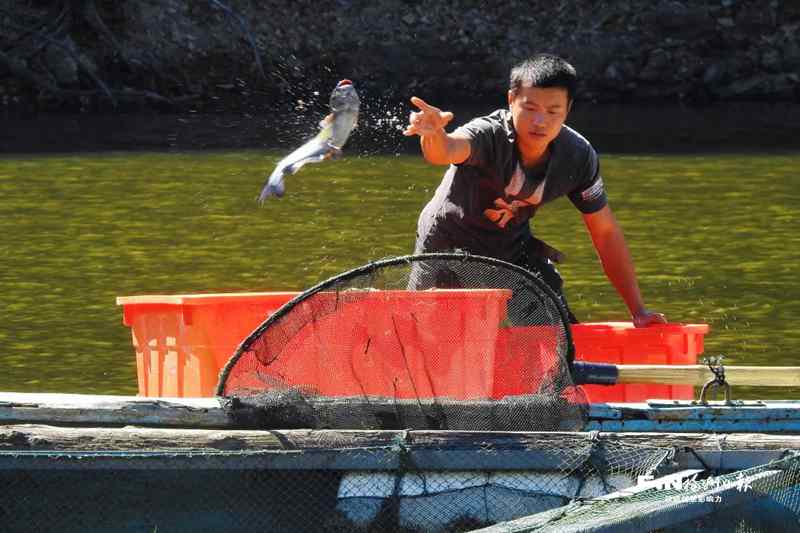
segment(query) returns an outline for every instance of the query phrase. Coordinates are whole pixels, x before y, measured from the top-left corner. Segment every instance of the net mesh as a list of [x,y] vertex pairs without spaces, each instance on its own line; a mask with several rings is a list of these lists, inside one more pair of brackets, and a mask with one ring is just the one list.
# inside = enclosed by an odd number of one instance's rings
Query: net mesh
[[[493,524],[524,515],[560,507],[576,500],[598,497],[633,485],[639,475],[654,472],[671,454],[671,450],[653,447],[624,445],[597,441],[590,438],[565,436],[561,443],[538,447],[536,451],[541,455],[550,457],[555,467],[551,470],[461,470],[441,471],[420,469],[411,464],[396,472],[351,472],[342,477],[337,496],[337,514],[351,528],[367,529],[380,523],[379,531],[463,531],[481,524]],[[493,453],[488,448],[481,453]]]
[[569,370],[573,355],[568,321],[560,301],[537,275],[511,264],[489,258],[458,254],[426,254],[379,261],[337,276],[303,293],[270,317],[240,345],[221,375],[217,393],[231,400],[227,405],[244,426],[321,428],[523,430],[581,429],[586,419],[586,401],[581,389],[573,384]]
[[623,492],[618,497],[576,500],[565,506],[479,530],[484,533],[515,532],[558,533],[581,532],[627,532],[656,531],[666,533],[690,531],[747,533],[800,530],[800,455],[793,452],[786,458],[755,467],[704,478],[674,482],[629,495]]
[[[504,448],[502,437],[486,436],[486,446],[447,451],[461,457],[458,468],[444,469],[418,464],[414,453],[399,441],[392,446],[394,456],[400,460],[364,470],[355,468],[369,452],[382,453],[383,449],[348,448],[320,431],[318,453],[336,451],[329,468],[314,467],[315,461],[307,456],[287,464],[284,452],[251,452],[192,450],[149,450],[120,452],[0,452],[0,481],[5,489],[0,499],[1,531],[192,531],[261,531],[292,532],[305,531],[413,533],[466,531],[558,507],[578,499],[592,498],[631,486],[640,475],[651,474],[673,454],[671,449],[602,441],[584,434],[564,435],[534,449]],[[539,467],[512,467],[508,451],[524,456],[539,453]],[[504,469],[485,468],[492,460],[507,465]]]
[[[762,533],[800,530],[800,456],[794,455],[759,466],[684,482],[682,486],[657,487],[626,496],[642,475],[651,475],[669,465],[670,449],[607,443],[577,436],[566,438],[565,449],[554,446],[543,451],[564,457],[563,470],[523,469],[488,470],[484,469],[428,470],[409,462],[383,470],[281,468],[270,454],[185,450],[129,452],[58,453],[45,451],[27,453],[0,451],[0,482],[4,488],[0,498],[0,530],[12,532],[45,531],[138,531],[213,532],[277,531],[338,531],[403,533],[480,531],[484,533],[513,532],[679,532]],[[476,454],[477,463],[498,449]],[[358,451],[338,448],[343,458]]]

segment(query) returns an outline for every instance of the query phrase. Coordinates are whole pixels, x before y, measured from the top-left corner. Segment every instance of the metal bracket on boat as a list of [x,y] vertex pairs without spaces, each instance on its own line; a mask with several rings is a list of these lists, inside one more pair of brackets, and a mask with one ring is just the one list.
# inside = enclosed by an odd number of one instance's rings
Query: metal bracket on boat
[[731,386],[725,379],[724,367],[722,363],[723,355],[716,357],[704,358],[703,362],[707,364],[710,371],[714,374],[714,378],[705,383],[701,390],[699,401],[700,404],[705,405],[708,403],[706,396],[710,388],[717,389],[724,386],[724,400],[726,405],[732,405],[731,392]]

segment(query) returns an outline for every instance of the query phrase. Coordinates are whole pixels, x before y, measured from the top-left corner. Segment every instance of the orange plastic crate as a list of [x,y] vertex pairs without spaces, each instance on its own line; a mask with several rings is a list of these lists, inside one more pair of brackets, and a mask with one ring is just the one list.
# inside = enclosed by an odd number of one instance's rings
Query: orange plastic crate
[[[326,354],[316,353],[286,359],[287,366],[281,369],[293,384],[313,386],[323,394],[336,395],[361,394],[364,382],[372,388],[367,393],[403,397],[444,395],[454,398],[497,398],[536,391],[537,383],[529,377],[547,372],[538,353],[552,351],[550,336],[537,333],[536,339],[548,345],[530,346],[524,327],[483,328],[484,324],[500,323],[505,317],[506,290],[469,291],[447,290],[428,292],[378,291],[370,295],[373,304],[405,311],[410,305],[426,324],[437,324],[426,331],[410,330],[405,334],[409,368],[417,387],[429,381],[424,374],[433,371],[444,390],[413,390],[404,384],[389,383],[385,369],[398,362],[384,361],[382,370],[364,364],[352,350],[359,339],[348,339],[343,343],[333,337],[316,346],[325,346]],[[221,370],[241,342],[271,314],[300,293],[294,292],[134,296],[117,298],[118,305],[123,305],[123,323],[131,329],[137,364],[138,391],[141,396],[191,397],[212,396]],[[704,324],[673,324],[637,329],[627,322],[574,324],[572,331],[578,360],[621,364],[694,364],[703,347],[703,337],[710,328]],[[694,391],[692,386],[626,385],[584,387],[591,402],[640,401],[652,398],[692,399]],[[336,319],[360,325],[352,334],[377,339],[387,326],[379,322],[387,313],[364,313],[370,306],[359,305],[336,314]],[[317,364],[325,357],[325,371]]]
[[[704,349],[704,337],[709,331],[708,324],[672,324],[658,325],[645,328],[635,328],[631,322],[578,323],[571,327],[577,360],[618,364],[696,365],[698,355],[702,354]],[[623,384],[610,386],[586,385],[584,389],[590,402],[639,402],[651,399],[691,399],[695,398],[693,385]]]
[[[359,294],[351,305],[346,298],[331,292],[339,307],[335,315],[323,316],[299,332],[285,349],[293,355],[276,361],[274,369],[289,384],[313,388],[326,396],[368,394],[402,398],[448,396],[454,398],[489,397],[495,379],[493,367],[498,328],[487,326],[501,324],[511,291],[503,289],[480,290],[374,291]],[[131,328],[136,357],[139,395],[185,397],[213,395],[220,371],[241,342],[264,320],[299,293],[287,292],[198,295],[167,295],[120,297],[116,302],[123,307],[123,323]],[[343,338],[340,328],[328,327],[327,319],[354,325]],[[322,305],[326,294],[320,293],[298,305]],[[416,319],[407,323],[386,323],[397,317],[408,317],[411,311]],[[396,360],[398,338],[404,347],[403,360]],[[363,348],[368,342],[376,359],[365,358]],[[395,374],[410,376],[411,380],[395,378]],[[435,392],[429,385],[432,380],[439,385]],[[319,336],[305,344],[307,335]],[[425,328],[417,328],[417,323],[427,324]]]
[[153,295],[118,297],[117,304],[123,306],[123,324],[130,327],[137,365],[138,395],[152,397],[213,397],[220,371],[241,341],[271,314],[299,293],[295,292],[264,292],[256,293],[170,295]]

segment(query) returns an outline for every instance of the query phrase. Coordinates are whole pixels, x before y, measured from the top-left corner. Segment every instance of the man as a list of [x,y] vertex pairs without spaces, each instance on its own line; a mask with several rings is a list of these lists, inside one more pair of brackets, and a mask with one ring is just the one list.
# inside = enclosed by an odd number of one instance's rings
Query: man
[[405,135],[420,135],[423,155],[431,164],[450,165],[438,189],[419,217],[415,253],[457,250],[499,258],[539,273],[564,303],[561,278],[553,264],[561,259],[560,253],[532,236],[529,223],[539,206],[566,194],[579,210],[607,276],[626,304],[637,328],[666,322],[664,315],[647,310],[641,297],[633,263],[622,232],[608,204],[596,152],[585,138],[564,124],[572,104],[577,84],[576,70],[563,58],[541,53],[512,68],[507,98],[509,107],[475,119],[449,134],[443,129],[454,117],[414,96],[410,100],[420,111],[411,113]]

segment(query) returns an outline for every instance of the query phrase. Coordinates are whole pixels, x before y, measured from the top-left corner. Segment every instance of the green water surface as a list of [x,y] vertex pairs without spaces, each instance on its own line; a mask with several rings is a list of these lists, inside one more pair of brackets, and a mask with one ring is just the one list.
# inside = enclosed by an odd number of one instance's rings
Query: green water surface
[[[412,252],[417,215],[438,184],[443,169],[426,165],[418,155],[351,157],[305,168],[288,181],[288,196],[259,207],[255,199],[277,156],[259,151],[183,153],[118,153],[67,155],[7,156],[0,159],[0,391],[136,394],[136,368],[129,330],[122,323],[116,296],[137,294],[301,290],[340,272],[379,258]],[[797,220],[800,213],[800,153],[731,155],[603,155],[602,167],[612,206],[625,231],[648,307],[664,312],[673,322],[707,322],[713,327],[706,339],[706,355],[724,354],[728,363],[755,365],[798,365],[800,286],[796,272],[800,258]],[[603,274],[578,213],[565,198],[541,208],[534,223],[538,235],[566,253],[569,260],[560,268],[572,308],[582,321],[627,320],[626,309]],[[796,397],[796,390],[735,389],[739,397]]]

